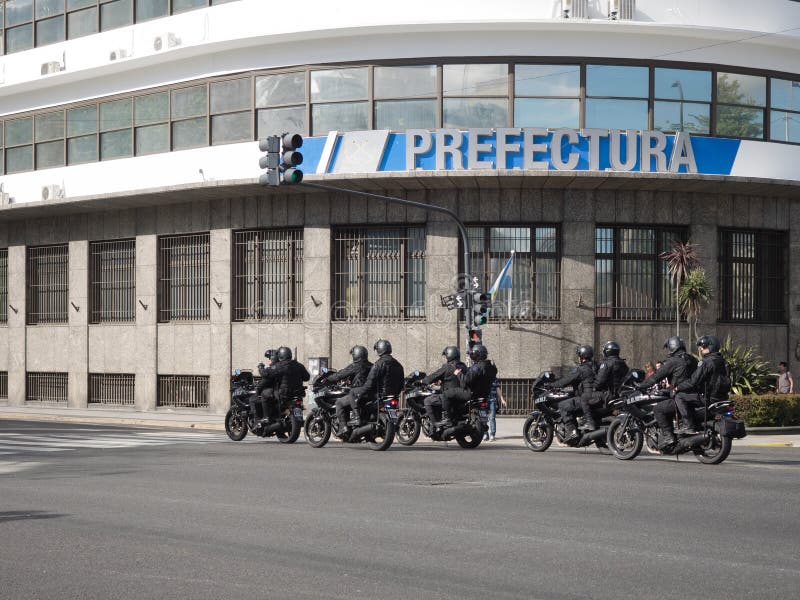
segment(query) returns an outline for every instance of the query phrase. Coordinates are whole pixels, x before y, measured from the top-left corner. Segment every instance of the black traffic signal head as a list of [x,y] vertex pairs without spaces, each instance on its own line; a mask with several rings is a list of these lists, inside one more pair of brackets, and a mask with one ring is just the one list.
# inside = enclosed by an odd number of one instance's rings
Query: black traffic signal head
[[490,296],[484,292],[473,292],[472,297],[472,323],[474,327],[479,327],[488,321],[488,314],[490,302]]
[[283,184],[296,184],[301,182],[303,178],[303,172],[295,167],[303,163],[303,155],[296,150],[301,147],[303,143],[303,137],[298,134],[287,133],[283,135],[281,142],[282,146],[282,163],[281,170],[283,174]]

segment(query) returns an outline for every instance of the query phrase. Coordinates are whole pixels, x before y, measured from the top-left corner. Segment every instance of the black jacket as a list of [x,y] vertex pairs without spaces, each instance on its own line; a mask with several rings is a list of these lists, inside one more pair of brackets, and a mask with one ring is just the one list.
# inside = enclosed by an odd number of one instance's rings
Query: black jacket
[[595,380],[594,391],[607,392],[614,394],[619,393],[622,383],[629,372],[629,368],[623,359],[616,356],[610,356],[605,358],[598,368]]
[[686,392],[703,393],[708,395],[709,399],[716,400],[722,400],[726,398],[719,398],[715,390],[709,389],[715,374],[726,374],[725,360],[719,352],[711,352],[705,355],[692,375],[690,379],[684,381],[676,387],[678,392]]
[[497,368],[490,360],[483,360],[474,363],[466,372],[464,379],[464,386],[471,394],[473,398],[489,398],[491,391],[492,384],[497,374]]
[[691,355],[684,351],[680,351],[674,355],[667,358],[662,365],[656,372],[636,387],[643,388],[647,388],[652,386],[666,378],[671,386],[676,387],[689,380],[696,369],[697,365],[696,359]]
[[263,372],[262,381],[266,385],[272,384],[275,389],[276,396],[281,400],[285,401],[295,397],[299,397],[304,395],[303,382],[310,380],[310,375],[304,366],[295,360],[280,361]]
[[576,395],[581,395],[584,393],[589,393],[593,391],[596,374],[596,366],[594,362],[590,361],[581,364],[568,375],[553,383],[552,387],[560,388],[572,386]]
[[364,385],[368,374],[373,366],[373,364],[367,360],[355,361],[343,369],[336,372],[327,377],[327,382],[333,384],[345,380],[350,380],[350,387],[359,387]]
[[362,389],[360,390],[361,394],[370,393],[376,393],[378,398],[384,398],[388,396],[398,396],[403,389],[404,371],[402,366],[391,354],[385,354],[376,361],[370,370],[365,381]]
[[[441,381],[441,387],[442,391],[450,389],[459,388],[463,388],[461,378],[467,371],[466,365],[460,361],[456,360],[452,360],[446,362],[443,366],[420,381],[424,385],[429,385],[437,381]],[[460,369],[461,375],[455,375],[455,371]]]

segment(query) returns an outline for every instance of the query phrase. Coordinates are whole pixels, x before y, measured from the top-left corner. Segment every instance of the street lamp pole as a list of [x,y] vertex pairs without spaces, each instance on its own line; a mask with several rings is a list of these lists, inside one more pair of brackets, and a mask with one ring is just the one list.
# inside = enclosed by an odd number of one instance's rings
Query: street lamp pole
[[680,101],[680,132],[684,131],[684,94],[682,84],[679,80],[675,80],[671,86],[671,87],[675,87],[678,89]]

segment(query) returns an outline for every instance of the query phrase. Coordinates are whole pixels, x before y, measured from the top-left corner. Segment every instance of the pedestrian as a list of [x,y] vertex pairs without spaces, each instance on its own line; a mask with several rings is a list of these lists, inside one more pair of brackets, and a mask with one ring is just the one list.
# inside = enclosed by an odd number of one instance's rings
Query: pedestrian
[[[658,384],[659,388],[665,389],[669,388],[669,381],[666,379],[662,379]],[[658,371],[663,366],[663,362],[661,361],[657,361],[655,366],[655,370]]]
[[649,378],[649,377],[655,373],[656,369],[656,368],[651,361],[649,361],[644,365],[645,375],[645,379]]
[[488,421],[489,427],[489,431],[484,434],[483,441],[496,441],[496,415],[508,406],[503,396],[499,378],[495,378],[492,383],[491,390],[489,397],[489,417]]
[[779,374],[776,393],[781,394],[793,394],[793,379],[791,374],[788,370],[788,363],[782,360],[779,364]]

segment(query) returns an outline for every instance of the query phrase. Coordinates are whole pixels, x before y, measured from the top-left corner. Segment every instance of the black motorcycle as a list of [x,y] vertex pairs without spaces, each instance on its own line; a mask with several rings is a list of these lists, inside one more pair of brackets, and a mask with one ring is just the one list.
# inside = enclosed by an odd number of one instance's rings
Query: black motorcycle
[[225,417],[225,430],[230,439],[234,441],[240,441],[244,439],[248,432],[265,438],[275,436],[281,443],[294,443],[299,437],[303,420],[303,397],[298,397],[279,403],[279,415],[277,421],[271,423],[266,419],[260,419],[251,412],[249,401],[257,393],[255,388],[253,375],[251,371],[237,369],[231,379],[231,406]]
[[307,441],[313,448],[321,448],[328,442],[332,434],[343,442],[350,443],[366,442],[372,450],[380,451],[387,450],[394,442],[399,402],[397,398],[391,397],[379,399],[362,399],[359,408],[361,424],[356,426],[351,423],[351,432],[345,437],[335,413],[335,402],[350,392],[347,382],[328,383],[327,378],[335,370],[324,370],[312,381],[312,389],[316,406],[305,419],[304,430]]
[[407,407],[401,412],[397,428],[397,439],[400,444],[407,446],[413,445],[423,433],[433,441],[448,441],[455,439],[461,448],[475,448],[479,446],[488,427],[488,402],[484,399],[473,399],[464,405],[454,407],[452,416],[453,426],[445,428],[432,423],[424,407],[424,402],[427,397],[439,393],[438,386],[423,386],[420,381],[427,375],[423,372],[415,371],[404,380],[404,399]]
[[607,443],[615,457],[621,460],[630,460],[639,455],[645,443],[652,453],[677,456],[691,451],[702,464],[719,464],[727,458],[732,448],[732,440],[747,436],[743,421],[735,419],[733,415],[734,403],[730,400],[706,403],[701,407],[693,409],[695,422],[702,422],[701,432],[689,434],[676,434],[677,442],[669,447],[659,450],[660,433],[653,414],[654,405],[670,396],[670,390],[655,388],[638,392],[631,384],[644,379],[644,373],[636,369],[630,373],[630,389],[623,393],[621,397],[610,402],[618,414],[608,429]]
[[[580,432],[579,437],[567,440],[567,428],[558,410],[558,403],[575,397],[574,391],[552,390],[548,386],[558,379],[553,372],[546,371],[535,380],[531,392],[534,399],[534,410],[528,417],[523,426],[523,437],[528,448],[535,452],[545,452],[553,442],[554,436],[561,444],[573,447],[586,447],[594,443],[601,451],[606,450],[606,436],[612,410],[607,407],[603,409],[594,411],[595,418],[600,420],[598,428],[590,432]],[[578,424],[583,423],[583,417],[578,417]]]

